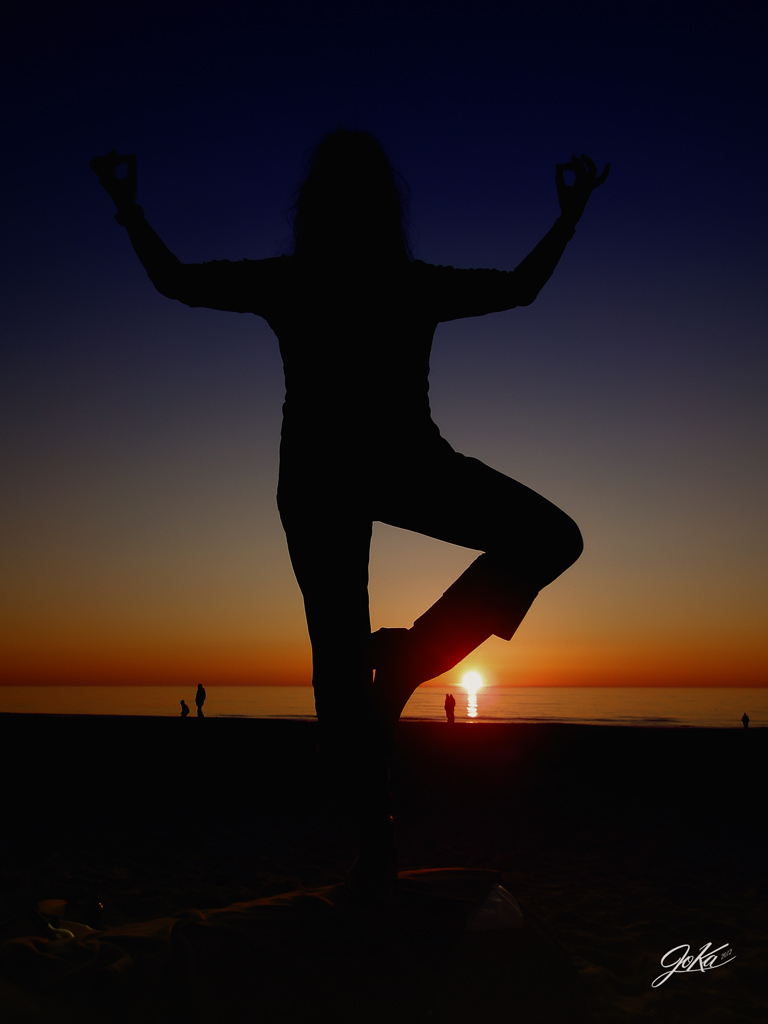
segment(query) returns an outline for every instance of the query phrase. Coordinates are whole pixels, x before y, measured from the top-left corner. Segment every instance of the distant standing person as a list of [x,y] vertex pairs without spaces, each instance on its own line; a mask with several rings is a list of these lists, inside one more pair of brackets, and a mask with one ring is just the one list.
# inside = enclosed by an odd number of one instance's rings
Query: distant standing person
[[197,717],[204,717],[203,710],[203,705],[206,699],[206,692],[202,684],[198,684],[195,698],[195,702],[197,709]]
[[454,723],[455,707],[456,702],[454,697],[450,694],[446,694],[444,705],[446,716],[449,723]]
[[748,728],[750,719],[749,718],[746,712],[742,715],[742,720],[743,726],[746,730]]
[[190,712],[189,707],[183,699],[180,701],[181,709],[181,717],[184,718],[188,716]]

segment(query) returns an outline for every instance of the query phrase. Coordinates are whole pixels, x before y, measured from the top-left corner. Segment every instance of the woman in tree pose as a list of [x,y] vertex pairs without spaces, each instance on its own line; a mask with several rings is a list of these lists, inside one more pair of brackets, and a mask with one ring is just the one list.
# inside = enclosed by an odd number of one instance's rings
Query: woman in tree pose
[[[531,253],[511,272],[432,266],[412,258],[404,227],[404,190],[377,140],[365,132],[339,130],[324,137],[314,151],[293,209],[294,249],[291,256],[182,265],[150,227],[136,201],[136,158],[112,153],[91,163],[154,286],[164,295],[194,307],[254,313],[265,318],[278,337],[286,379],[277,500],[293,566],[303,596],[313,656],[313,686],[322,742],[355,809],[363,841],[357,875],[364,887],[386,886],[395,868],[385,759],[400,713],[416,686],[450,669],[492,634],[510,640],[538,592],[578,559],[583,543],[576,524],[560,509],[527,487],[452,449],[431,419],[428,392],[429,357],[434,331],[440,322],[497,312],[532,303],[558,263],[593,190],[605,181],[610,165],[600,173],[585,154],[555,168],[560,217]],[[370,631],[368,596],[369,550],[373,521],[379,521],[483,552],[410,628]],[[118,179],[115,168],[127,163],[127,176]]]

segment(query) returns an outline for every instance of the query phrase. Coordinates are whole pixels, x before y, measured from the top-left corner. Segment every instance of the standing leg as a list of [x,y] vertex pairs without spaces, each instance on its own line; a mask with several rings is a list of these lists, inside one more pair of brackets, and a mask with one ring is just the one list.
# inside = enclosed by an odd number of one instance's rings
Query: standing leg
[[368,607],[368,564],[372,522],[350,509],[350,502],[337,502],[333,509],[318,509],[319,502],[292,502],[282,492],[280,509],[294,571],[303,596],[313,658],[313,684],[323,760],[333,795],[357,827],[360,839],[360,854],[349,879],[356,891],[375,896],[387,891],[396,872],[393,825],[388,763],[380,738],[380,728],[372,713],[372,669],[370,663],[370,621]]
[[312,647],[313,683],[318,720],[324,730],[357,730],[365,724],[372,678],[368,650],[370,631],[368,600],[368,563],[372,523],[361,516],[350,515],[348,510],[336,509],[325,514],[308,512],[305,505],[297,515],[294,506],[282,500],[280,509],[292,564],[303,597],[309,635]]

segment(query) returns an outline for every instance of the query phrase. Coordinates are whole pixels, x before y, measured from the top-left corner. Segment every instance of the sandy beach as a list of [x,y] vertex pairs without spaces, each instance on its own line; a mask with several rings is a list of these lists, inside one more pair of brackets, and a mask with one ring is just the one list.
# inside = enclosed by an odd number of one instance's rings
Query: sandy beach
[[[194,1019],[265,1020],[355,1019],[457,1021],[759,1021],[768,1013],[765,967],[768,927],[765,905],[764,791],[768,730],[646,729],[590,726],[404,722],[391,774],[398,803],[398,844],[400,869],[494,869],[523,909],[523,928],[504,939],[487,932],[469,944],[456,925],[432,928],[429,908],[419,910],[422,931],[408,956],[445,971],[431,1006],[416,981],[381,997],[383,981],[349,958],[343,926],[337,929],[319,992],[339,963],[346,984],[359,973],[353,995],[272,995],[277,970],[294,970],[282,987],[290,989],[303,970],[317,973],[324,932],[266,924],[262,936],[281,935],[289,950],[270,967],[236,943],[209,976],[206,1008]],[[354,835],[322,782],[314,723],[254,720],[2,715],[1,719],[4,790],[0,938],[6,943],[0,1005],[4,1021],[66,1020],[165,1021],[193,1017],[162,998],[164,975],[157,971],[152,990],[133,983],[120,998],[42,984],[11,940],[45,933],[34,910],[41,899],[67,900],[67,918],[91,923],[99,932],[293,893],[336,892],[354,855]],[[665,952],[687,944],[694,955],[708,942],[736,957],[718,969],[678,971],[654,988]],[[230,999],[233,975],[247,973],[247,988]],[[367,910],[366,935],[376,923],[376,910]],[[105,907],[100,921],[93,916],[96,895]]]

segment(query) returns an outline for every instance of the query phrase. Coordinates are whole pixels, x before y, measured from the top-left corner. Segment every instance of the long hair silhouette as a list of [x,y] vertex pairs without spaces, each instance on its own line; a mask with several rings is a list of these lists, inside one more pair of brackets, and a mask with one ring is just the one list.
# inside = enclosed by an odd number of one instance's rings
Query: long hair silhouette
[[399,264],[412,259],[407,227],[409,202],[409,190],[404,178],[395,170],[375,137],[363,131],[340,129],[325,136],[310,152],[306,172],[291,210],[295,255],[303,259],[372,261],[380,265]]

